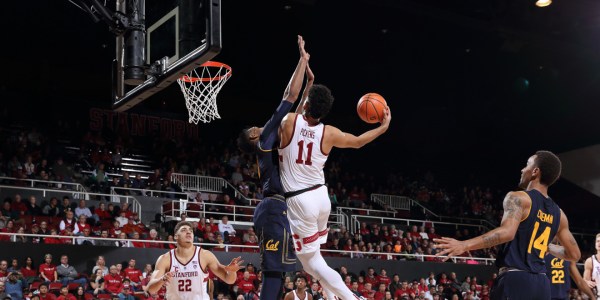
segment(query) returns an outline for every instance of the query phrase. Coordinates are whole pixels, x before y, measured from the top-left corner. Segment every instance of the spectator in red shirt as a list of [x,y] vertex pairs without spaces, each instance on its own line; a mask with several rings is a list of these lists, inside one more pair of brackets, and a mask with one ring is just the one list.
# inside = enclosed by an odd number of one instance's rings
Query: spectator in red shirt
[[254,284],[253,282],[250,278],[250,273],[247,271],[245,271],[242,278],[239,281],[237,285],[238,285],[238,290],[245,294],[256,291],[255,290]]
[[68,286],[62,286],[60,290],[60,294],[58,298],[55,300],[78,300],[73,295],[69,293]]
[[197,230],[198,234],[194,234],[198,236],[199,236],[205,232],[205,227],[207,226],[207,222],[209,222],[209,220],[207,220],[203,217],[198,221],[197,226]]
[[379,281],[378,283],[377,275],[373,267],[368,267],[368,269],[367,273],[365,277],[365,282],[367,283],[371,283],[371,286],[378,286]]
[[344,277],[343,275],[345,285],[350,289],[351,289],[352,285],[352,277],[349,275],[345,275]]
[[117,265],[116,263],[117,270],[117,274],[123,279],[125,279],[125,273],[123,267],[123,265],[119,263]]
[[78,219],[78,221],[73,227],[73,234],[76,235],[83,235],[84,230],[87,229],[91,230],[91,226],[87,223],[87,217],[84,215],[80,215]]
[[410,231],[409,230],[409,235],[412,239],[412,237],[416,237],[417,239],[421,239],[421,236],[419,232],[418,231],[418,226],[416,225],[412,225]]
[[121,229],[120,222],[116,220],[111,224],[113,224],[109,231],[110,236],[114,238],[118,238],[121,232]]
[[134,288],[133,289],[140,292],[141,288],[142,274],[141,270],[140,270],[135,267],[136,261],[135,259],[130,259],[129,264],[128,262],[128,267],[124,269],[125,278],[129,279],[130,283]]
[[121,212],[125,212],[125,217],[129,218],[131,216],[134,214],[130,207],[129,203],[125,202],[124,202],[121,207],[120,213]]
[[447,285],[445,284],[449,283],[449,279],[448,279],[446,274],[444,273],[443,272],[440,276],[440,279],[438,280],[438,284]]
[[[244,245],[249,246],[258,246],[258,243],[256,239],[256,235],[251,235],[248,237],[248,241],[245,242]],[[242,248],[243,252],[255,253],[259,253],[259,249],[257,248],[249,247],[246,247]]]
[[24,216],[25,214],[28,210],[27,205],[23,202],[20,194],[16,194],[13,201],[11,205],[11,209],[12,211],[16,211],[18,212],[20,216]]
[[408,287],[408,283],[405,279],[403,282],[402,280],[402,285],[400,289],[397,289],[394,295],[394,299],[403,299],[401,298],[413,299],[415,294],[413,290]]
[[237,279],[238,281],[243,279],[244,273],[247,272],[249,273],[249,280],[253,282],[257,280],[257,277],[255,268],[253,264],[252,263],[248,263],[245,268],[237,272]]
[[439,236],[436,232],[435,234],[435,229],[434,227],[430,227],[429,229],[428,236],[430,240],[432,240],[436,238],[440,238],[440,234]]
[[412,286],[419,291],[419,295],[421,291],[426,292],[429,290],[428,286],[424,278],[420,278],[419,282]]
[[56,296],[52,293],[47,292],[49,291],[48,284],[44,283],[41,283],[39,287],[39,296],[40,300],[56,300]]
[[[144,248],[146,247],[146,243],[142,241],[131,241],[132,246],[138,248]],[[134,240],[140,240],[140,235],[138,232],[134,232],[132,238]]]
[[109,270],[109,274],[104,277],[105,289],[106,291],[110,292],[114,296],[118,294],[122,289],[122,280],[121,276],[118,275],[118,271],[116,266],[115,265],[111,265]]
[[135,222],[135,220],[133,216],[129,216],[131,217],[128,217],[128,221],[127,224],[124,225],[121,230],[126,233],[129,234],[131,234],[135,232],[140,233],[140,234],[143,233],[143,229],[138,226]]
[[[17,230],[14,225],[14,221],[13,220],[9,220],[6,222],[6,226],[4,228],[0,229],[0,232],[9,233],[15,233]],[[0,241],[10,241],[10,235],[0,235]]]
[[106,204],[103,202],[102,201],[96,209],[95,207],[94,214],[97,215],[99,218],[99,220],[108,220],[112,219],[112,216],[108,210],[107,211]]
[[50,236],[44,238],[44,244],[62,244],[62,241],[57,237],[58,235],[57,230],[53,228],[50,231]]
[[378,287],[378,289],[373,296],[374,300],[382,300],[384,297],[387,289],[385,283],[380,283]]
[[59,235],[68,236],[64,238],[60,238],[61,244],[73,244],[73,238],[68,237],[71,236],[73,236],[72,228],[70,227],[66,227],[65,230],[61,231]]
[[219,232],[218,223],[216,223],[213,217],[210,217],[209,219],[209,223],[211,227],[211,232],[216,233],[214,232]]
[[367,281],[364,285],[363,289],[361,291],[362,296],[368,299],[373,299],[375,292],[372,288],[372,284],[368,282]]
[[32,283],[35,279],[39,277],[39,275],[38,270],[35,268],[32,257],[26,257],[24,265],[20,269],[20,271],[23,277],[28,284]]
[[[170,249],[174,249],[176,248],[176,244],[174,243],[170,243],[166,244],[163,244],[165,248]],[[174,238],[173,235],[168,235],[167,240],[167,241],[172,242],[174,242]]]
[[383,268],[382,268],[379,275],[376,276],[378,283],[382,283],[385,284],[386,289],[388,288],[390,283],[391,283],[391,278],[387,276],[387,271]]
[[164,247],[162,243],[158,243],[155,241],[159,241],[162,240],[158,237],[158,233],[155,229],[151,229],[149,232],[149,235],[147,239],[148,241],[145,246],[147,248],[162,248]]
[[52,262],[52,255],[47,253],[44,257],[45,262],[39,266],[40,279],[41,277],[46,283],[58,281],[57,271],[56,267]]

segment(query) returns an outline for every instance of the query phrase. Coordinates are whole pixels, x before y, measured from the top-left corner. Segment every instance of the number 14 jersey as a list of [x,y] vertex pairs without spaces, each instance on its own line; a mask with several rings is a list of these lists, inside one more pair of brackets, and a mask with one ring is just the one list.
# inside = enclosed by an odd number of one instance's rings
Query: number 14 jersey
[[496,261],[497,267],[507,267],[533,273],[546,273],[546,268],[544,260],[545,255],[548,249],[548,245],[553,239],[559,227],[561,214],[560,209],[556,203],[550,198],[545,198],[539,191],[535,190],[525,191],[531,199],[531,208],[527,216],[522,219],[513,240],[506,243],[500,252]]
[[312,187],[316,185],[325,183],[323,168],[327,159],[327,154],[322,153],[322,145],[326,126],[322,123],[313,126],[309,125],[303,115],[297,114],[294,121],[294,129],[289,144],[283,145],[279,148],[280,171],[283,187],[285,192],[290,192]]
[[166,299],[171,300],[210,300],[207,289],[208,274],[201,269],[200,258],[201,247],[195,246],[195,250],[194,254],[190,260],[186,262],[183,262],[176,257],[175,249],[170,250],[169,252],[171,264],[169,271],[174,275],[170,283],[167,287],[166,295]]

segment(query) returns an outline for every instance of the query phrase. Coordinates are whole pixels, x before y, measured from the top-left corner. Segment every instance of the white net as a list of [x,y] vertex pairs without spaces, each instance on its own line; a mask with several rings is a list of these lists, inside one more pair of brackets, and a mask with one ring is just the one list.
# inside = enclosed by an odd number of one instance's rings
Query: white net
[[189,122],[196,124],[200,121],[207,123],[213,120],[222,118],[219,116],[216,100],[217,95],[225,83],[231,77],[231,68],[224,64],[213,62],[208,62],[193,70],[186,76],[181,77],[177,81],[184,95],[186,102],[186,106],[189,113]]

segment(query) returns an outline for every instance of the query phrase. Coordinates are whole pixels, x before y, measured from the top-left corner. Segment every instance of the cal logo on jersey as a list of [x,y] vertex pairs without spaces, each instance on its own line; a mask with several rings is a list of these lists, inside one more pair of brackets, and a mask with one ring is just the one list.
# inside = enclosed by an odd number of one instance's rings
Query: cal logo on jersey
[[272,239],[268,241],[267,242],[265,246],[265,250],[270,251],[278,251],[279,241],[276,242],[275,243],[273,239]]
[[551,268],[556,269],[562,269],[564,266],[564,260],[559,258],[553,258],[551,261]]

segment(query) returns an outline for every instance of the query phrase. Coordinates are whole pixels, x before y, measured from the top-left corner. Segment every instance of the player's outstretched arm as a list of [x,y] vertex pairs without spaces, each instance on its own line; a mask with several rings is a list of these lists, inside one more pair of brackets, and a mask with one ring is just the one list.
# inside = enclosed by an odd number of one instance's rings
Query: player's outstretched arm
[[592,258],[591,257],[587,259],[586,260],[584,264],[584,270],[583,277],[585,281],[590,288],[592,288],[596,287],[596,285],[595,281],[592,280],[592,276],[593,266]]
[[581,253],[576,241],[569,229],[569,223],[567,217],[561,209],[561,214],[560,223],[556,237],[561,245],[551,244],[548,247],[548,251],[553,255],[562,259],[568,260],[573,262],[577,262],[581,258]]
[[570,275],[573,280],[581,291],[589,297],[589,299],[596,300],[597,298],[596,296],[587,283],[582,277],[576,265],[576,263],[572,262],[569,267]]
[[305,43],[302,36],[298,35],[298,43],[300,54],[300,58],[296,68],[284,92],[283,97],[284,100],[294,103],[298,98],[300,94],[301,89],[304,78],[304,74],[306,69],[306,65],[308,62],[310,55],[305,51],[304,47]]
[[147,292],[151,294],[156,294],[161,288],[164,284],[168,284],[172,279],[172,274],[169,272],[167,272],[170,265],[170,256],[163,254],[157,259],[156,266],[151,276],[151,280],[149,282],[147,286]]
[[228,284],[234,284],[237,278],[237,272],[241,267],[242,261],[240,256],[233,258],[231,262],[227,265],[221,264],[216,257],[212,252],[203,249],[203,259],[206,259],[208,268],[217,276],[221,279]]
[[500,226],[480,236],[464,241],[459,241],[451,238],[443,237],[438,239],[434,239],[435,247],[443,250],[435,254],[441,256],[447,255],[448,257],[459,256],[467,251],[487,248],[510,241],[513,239],[520,223],[527,214],[531,207],[531,200],[525,192],[509,192],[506,196],[503,202],[504,213]]
[[[342,131],[335,127],[328,125],[325,130],[326,134],[330,136],[329,140],[331,140],[331,146],[339,148],[353,148],[358,149],[371,142],[384,133],[388,130],[390,122],[392,117],[390,108],[387,107],[382,121],[379,127],[375,128],[364,133],[358,136],[355,136],[349,133],[342,132]],[[332,147],[327,147],[327,150],[331,148]]]
[[298,105],[295,111],[298,115],[299,114],[303,113],[303,107],[305,102],[307,101],[310,90],[313,86],[315,77],[313,72],[312,71],[308,62],[307,61],[306,68],[306,72],[307,82],[305,86],[301,100]]

